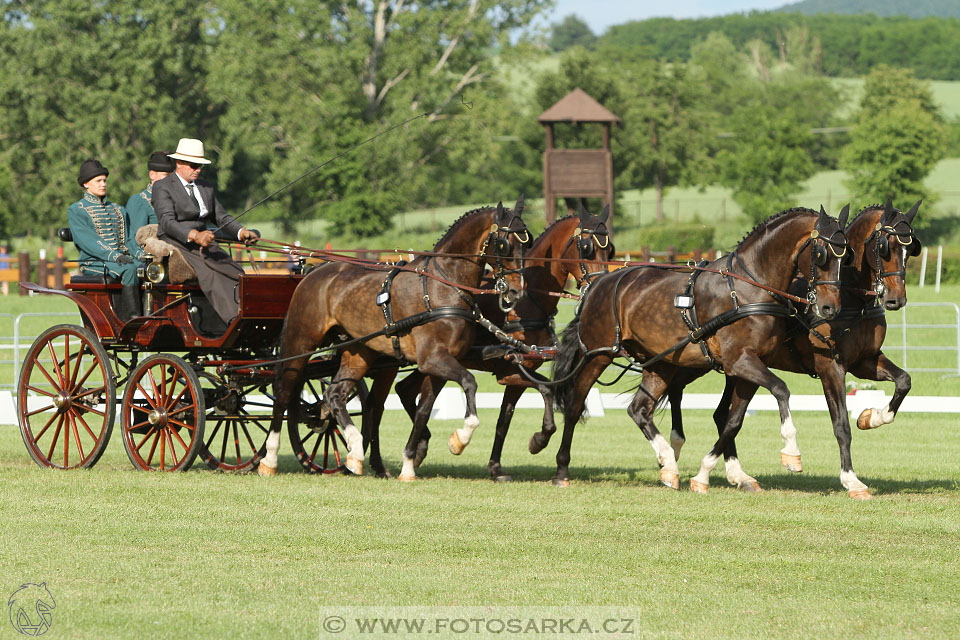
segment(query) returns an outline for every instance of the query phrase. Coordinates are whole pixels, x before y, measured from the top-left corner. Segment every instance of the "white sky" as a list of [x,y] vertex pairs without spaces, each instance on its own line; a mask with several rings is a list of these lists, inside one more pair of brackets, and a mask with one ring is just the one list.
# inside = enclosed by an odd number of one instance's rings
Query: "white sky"
[[547,20],[548,25],[559,22],[569,14],[575,14],[585,21],[596,35],[600,35],[610,26],[634,20],[641,20],[653,17],[695,18],[778,8],[793,2],[795,0],[666,0],[655,1],[647,0],[556,0],[556,7]]

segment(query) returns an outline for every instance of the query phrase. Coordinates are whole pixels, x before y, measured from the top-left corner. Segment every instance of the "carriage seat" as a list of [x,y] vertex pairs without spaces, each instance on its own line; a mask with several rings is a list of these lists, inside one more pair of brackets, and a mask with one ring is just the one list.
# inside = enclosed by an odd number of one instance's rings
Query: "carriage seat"
[[167,257],[167,273],[170,284],[180,284],[197,281],[197,277],[193,268],[181,255],[179,249],[167,242],[157,238],[158,224],[148,224],[137,230],[135,238],[137,243],[144,248],[146,252],[152,255],[154,261],[161,262]]

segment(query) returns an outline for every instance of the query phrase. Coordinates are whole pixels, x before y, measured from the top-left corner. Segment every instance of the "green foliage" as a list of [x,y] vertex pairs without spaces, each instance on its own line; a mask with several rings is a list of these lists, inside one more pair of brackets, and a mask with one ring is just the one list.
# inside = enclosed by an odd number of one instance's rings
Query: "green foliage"
[[960,9],[955,0],[804,0],[782,6],[776,11],[807,14],[871,14],[879,16],[906,16],[914,18],[931,17],[949,17],[960,18]]
[[[672,248],[680,252],[690,251],[694,249],[708,250],[714,247],[714,227],[701,224],[688,224],[660,224],[643,226],[635,230],[632,236],[636,237],[636,241],[630,242],[630,246],[645,246],[654,251],[662,251]],[[618,235],[617,243],[624,244]]]
[[572,14],[567,16],[559,23],[553,24],[548,42],[551,49],[555,51],[560,51],[568,49],[574,46],[590,47],[596,40],[596,36],[585,22],[578,16]]
[[686,62],[690,56],[690,43],[704,40],[711,32],[720,32],[730,40],[738,51],[747,51],[752,40],[762,42],[767,50],[777,52],[777,57],[797,66],[821,69],[828,76],[845,77],[864,75],[874,66],[881,63],[914,68],[920,77],[947,80],[960,79],[960,50],[954,45],[960,38],[960,19],[952,18],[909,19],[901,17],[878,17],[874,15],[803,15],[798,13],[753,12],[691,20],[660,18],[613,26],[597,40],[597,48],[644,52],[650,58]]
[[[949,131],[926,85],[916,80],[909,71],[880,67],[867,78],[855,128],[851,134],[851,141],[843,154],[843,165],[850,175],[847,185],[860,202],[878,202],[892,196],[897,203],[911,203],[923,198],[929,206],[933,198],[922,182],[942,157]],[[918,219],[918,227],[924,226],[923,216]]]

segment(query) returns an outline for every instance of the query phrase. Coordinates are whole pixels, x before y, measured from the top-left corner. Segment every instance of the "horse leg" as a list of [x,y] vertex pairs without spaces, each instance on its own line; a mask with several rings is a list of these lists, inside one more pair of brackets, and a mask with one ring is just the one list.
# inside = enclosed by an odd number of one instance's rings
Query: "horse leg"
[[373,377],[373,383],[364,410],[361,430],[364,437],[365,450],[368,443],[370,448],[370,462],[377,477],[384,478],[390,478],[389,472],[382,462],[379,439],[379,429],[382,419],[385,402],[397,373],[396,367],[380,371]]
[[[305,367],[309,359],[309,354],[282,364],[274,381],[274,401],[271,422],[265,446],[265,454],[258,466],[258,474],[263,477],[276,475],[278,466],[278,452],[284,415],[289,411],[294,411],[299,404],[299,397],[294,397],[294,392],[301,387]],[[285,341],[280,357],[288,357],[292,354],[306,353],[312,350],[319,341],[302,337]]]
[[[402,404],[412,423],[415,422],[417,408],[416,399],[425,376],[418,370],[414,370],[394,386]],[[424,437],[417,443],[416,453],[414,457],[414,467],[419,467],[427,455],[429,440],[432,434],[426,424],[423,428]]]
[[674,451],[675,460],[679,459],[680,452],[685,442],[685,435],[682,422],[682,414],[681,407],[684,388],[705,373],[703,370],[685,369],[673,377],[667,391],[668,398],[671,406],[671,419],[672,425],[670,437],[670,444]]
[[500,463],[503,445],[515,410],[516,403],[524,390],[524,386],[518,385],[508,385],[504,391],[490,459],[488,463],[488,470],[493,480],[500,482],[510,481],[511,477],[503,471]]
[[[664,377],[662,371],[648,369],[643,372],[640,386],[627,410],[628,414],[639,427],[653,449],[660,467],[659,478],[662,484],[673,489],[679,489],[679,471],[676,460],[674,448],[669,444],[656,427],[652,419],[653,413],[660,398],[669,389],[669,378]],[[682,386],[679,387],[682,396]]]
[[341,363],[332,383],[325,391],[325,400],[347,443],[348,448],[345,466],[348,471],[356,475],[362,475],[364,459],[364,443],[362,434],[356,427],[346,407],[357,386],[369,369],[370,363],[376,356],[372,353],[346,350],[341,356]]
[[[734,379],[728,376],[726,382],[724,393],[724,399],[714,416],[718,426],[718,438],[710,452],[702,459],[699,471],[690,481],[690,491],[703,494],[707,493],[709,486],[709,475],[715,467],[721,455],[724,455],[726,476],[729,483],[745,491],[757,492],[761,490],[757,481],[743,471],[736,453],[735,439],[741,428],[747,408],[758,387],[756,383],[740,379]],[[726,418],[721,424],[720,417]]]
[[419,445],[422,440],[422,434],[430,415],[432,408],[437,396],[445,383],[444,379],[434,376],[423,376],[421,382],[420,399],[414,414],[413,425],[407,442],[402,452],[402,467],[398,479],[402,482],[411,482],[416,480],[415,461]]
[[826,358],[818,359],[816,370],[820,378],[832,420],[836,439],[840,450],[841,464],[841,472],[840,477],[841,483],[851,498],[866,500],[873,497],[866,485],[857,478],[852,465],[850,424],[846,404],[846,398],[844,382],[845,372],[843,368],[831,359]]
[[862,430],[872,429],[893,422],[900,405],[905,397],[910,391],[912,382],[909,374],[890,361],[881,351],[874,358],[862,360],[854,364],[849,370],[858,377],[878,381],[892,381],[895,385],[894,394],[886,408],[877,408],[865,409],[858,418],[857,423],[858,428]]
[[607,354],[600,354],[595,356],[586,364],[573,381],[564,415],[564,427],[560,445],[556,454],[557,470],[552,482],[555,486],[566,487],[570,485],[569,474],[570,450],[576,424],[581,419],[584,409],[587,394],[594,383],[613,359]]

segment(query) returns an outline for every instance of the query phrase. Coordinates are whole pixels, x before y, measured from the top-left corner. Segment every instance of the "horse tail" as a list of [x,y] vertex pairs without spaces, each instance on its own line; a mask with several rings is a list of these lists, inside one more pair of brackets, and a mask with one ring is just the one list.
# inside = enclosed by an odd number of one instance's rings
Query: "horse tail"
[[559,338],[559,345],[553,367],[553,380],[558,383],[553,389],[554,406],[556,411],[565,413],[570,393],[574,385],[575,371],[582,361],[581,342],[579,336],[580,316],[578,313],[573,320],[566,326]]

